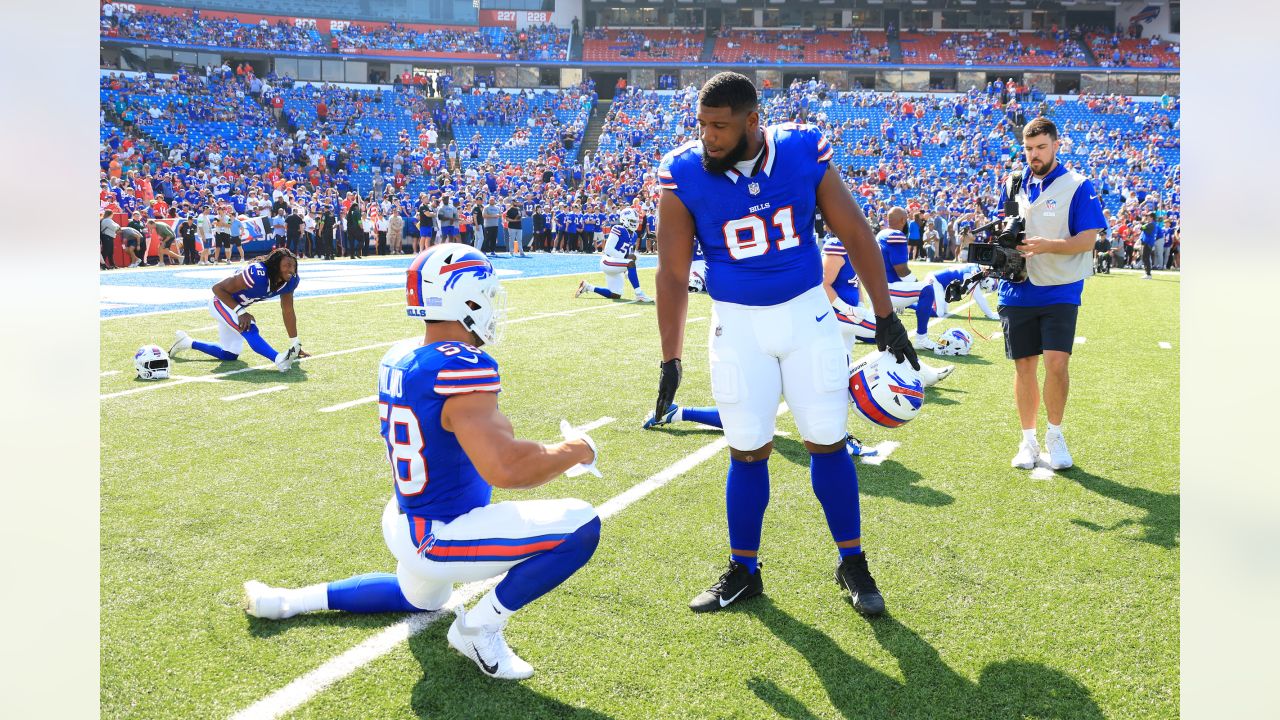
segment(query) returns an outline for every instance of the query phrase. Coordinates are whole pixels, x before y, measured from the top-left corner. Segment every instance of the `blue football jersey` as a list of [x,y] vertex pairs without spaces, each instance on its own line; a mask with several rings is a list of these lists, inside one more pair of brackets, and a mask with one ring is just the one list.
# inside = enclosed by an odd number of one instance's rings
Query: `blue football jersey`
[[619,224],[614,226],[606,237],[603,251],[605,255],[615,258],[627,258],[634,250],[636,242],[636,234]]
[[461,342],[445,342],[422,345],[416,340],[398,342],[384,356],[379,367],[379,408],[380,430],[385,442],[398,504],[405,515],[447,522],[473,509],[489,504],[492,488],[481,476],[463,450],[455,434],[442,428],[441,415],[444,404],[449,397],[472,392],[500,392],[500,378],[496,361],[481,350]]
[[299,285],[299,276],[296,272],[289,281],[279,288],[271,289],[267,270],[263,262],[253,262],[243,269],[240,274],[247,286],[245,290],[233,295],[241,309],[259,301],[269,299],[284,294],[294,292]]
[[965,264],[957,267],[937,272],[933,276],[936,281],[944,288],[950,283],[956,281],[961,281],[983,270],[978,264]]
[[908,246],[906,237],[901,231],[888,228],[884,228],[877,234],[876,239],[884,260],[887,282],[896,282],[902,279],[894,269],[896,265],[908,263]]
[[707,259],[706,284],[713,300],[756,306],[774,305],[791,299],[822,283],[821,255],[813,232],[817,190],[834,150],[817,128],[806,124],[786,123],[765,127],[760,171],[749,178],[732,169],[713,175],[702,167],[702,144],[695,139],[665,154],[658,169],[659,187],[674,192],[693,216],[697,241]]
[[833,237],[826,240],[822,249],[823,254],[842,258],[843,263],[833,282],[833,289],[839,298],[850,305],[855,307],[859,304],[860,294],[856,273],[848,257],[847,252],[843,244],[838,238]]

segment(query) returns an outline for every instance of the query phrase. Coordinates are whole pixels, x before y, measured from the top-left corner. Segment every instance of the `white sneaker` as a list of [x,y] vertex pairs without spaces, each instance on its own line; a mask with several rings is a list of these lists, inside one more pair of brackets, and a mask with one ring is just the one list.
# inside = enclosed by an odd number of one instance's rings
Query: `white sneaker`
[[1061,431],[1055,432],[1051,431],[1046,433],[1045,439],[1050,458],[1049,463],[1050,468],[1054,470],[1060,470],[1069,468],[1073,466],[1073,460],[1066,443],[1064,435]]
[[645,303],[651,303],[655,301],[645,293],[641,291],[637,291],[635,295],[636,299],[640,302]]
[[573,296],[575,299],[578,298],[586,292],[586,285],[585,281],[580,281],[579,285]]
[[913,333],[911,337],[912,347],[917,350],[925,350],[932,351],[937,350],[940,346],[925,334]]
[[139,266],[140,266],[141,262],[136,260],[134,261],[127,266],[130,268],[135,268]]
[[244,584],[245,596],[245,609],[248,614],[255,617],[275,620],[284,619],[297,615],[298,611],[290,607],[286,599],[286,591],[281,588],[274,588],[252,579]]
[[1020,447],[1018,452],[1012,460],[1011,465],[1016,468],[1025,469],[1033,469],[1040,454],[1040,449],[1038,444],[1035,440],[1027,441],[1024,440]]
[[289,349],[278,352],[275,361],[275,365],[279,372],[284,373],[290,370],[293,363],[298,358],[298,348],[291,346]]
[[934,386],[950,375],[955,369],[955,365],[948,365],[936,368],[925,363],[921,362],[920,376],[924,385],[928,387]]
[[179,330],[175,332],[176,340],[169,349],[168,353],[171,358],[176,357],[181,352],[192,348],[192,340],[188,334],[183,331]]
[[501,626],[488,625],[477,628],[470,628],[465,625],[465,611],[460,607],[456,609],[457,616],[447,632],[447,640],[451,647],[474,662],[485,675],[501,679],[523,679],[533,676],[533,667],[516,655],[505,641]]

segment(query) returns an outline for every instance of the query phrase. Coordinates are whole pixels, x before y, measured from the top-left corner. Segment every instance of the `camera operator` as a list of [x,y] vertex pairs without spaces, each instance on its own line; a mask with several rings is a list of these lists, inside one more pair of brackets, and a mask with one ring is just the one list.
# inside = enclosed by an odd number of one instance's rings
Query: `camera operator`
[[[1007,356],[1015,362],[1015,397],[1023,434],[1021,446],[1012,466],[1027,469],[1034,467],[1040,451],[1036,436],[1040,394],[1037,382],[1039,355],[1045,358],[1044,402],[1049,426],[1045,436],[1052,469],[1064,469],[1074,464],[1061,429],[1069,387],[1068,365],[1075,336],[1076,321],[1085,279],[1093,273],[1092,254],[1099,230],[1107,228],[1102,206],[1090,179],[1064,167],[1055,159],[1059,145],[1056,125],[1047,118],[1038,117],[1023,128],[1024,152],[1029,172],[1014,198],[1025,223],[1025,238],[1017,248],[1026,259],[1027,279],[1020,282],[1000,281],[999,308]],[[1002,192],[1000,207],[1006,202]]]

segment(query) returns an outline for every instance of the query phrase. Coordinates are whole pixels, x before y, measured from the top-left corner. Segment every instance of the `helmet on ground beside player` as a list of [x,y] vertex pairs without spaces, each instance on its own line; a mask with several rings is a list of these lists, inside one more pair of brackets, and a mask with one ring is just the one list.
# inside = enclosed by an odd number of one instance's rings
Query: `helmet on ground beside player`
[[944,332],[938,342],[938,348],[935,352],[939,355],[955,356],[968,355],[973,345],[973,341],[969,333],[961,328],[955,327]]
[[138,378],[148,380],[168,379],[170,375],[170,358],[167,352],[158,346],[152,344],[143,346],[136,351],[134,357],[134,363]]
[[853,363],[850,370],[849,391],[853,411],[875,425],[892,428],[898,427],[910,421],[919,414],[924,402],[924,385],[919,373],[906,362],[898,363],[891,353],[876,351]]
[[425,320],[457,321],[476,335],[482,344],[495,344],[498,340],[498,328],[505,310],[505,292],[490,261],[483,253],[471,246],[458,243],[446,243],[428,249],[418,254],[408,268],[406,283],[407,315]]
[[621,224],[633,233],[639,228],[639,217],[636,211],[632,208],[628,207],[621,210],[618,216],[620,225]]

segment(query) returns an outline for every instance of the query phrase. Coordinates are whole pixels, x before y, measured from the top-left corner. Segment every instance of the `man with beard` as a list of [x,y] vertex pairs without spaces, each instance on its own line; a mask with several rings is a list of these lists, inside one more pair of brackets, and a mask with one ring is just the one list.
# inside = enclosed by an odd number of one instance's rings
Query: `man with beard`
[[785,397],[809,453],[812,487],[821,504],[840,558],[835,573],[838,584],[850,592],[855,609],[866,615],[882,614],[885,603],[868,569],[862,549],[856,470],[844,447],[849,408],[847,355],[838,324],[823,288],[822,260],[813,231],[816,209],[843,246],[875,308],[877,347],[920,369],[906,330],[893,312],[881,258],[873,233],[831,161],[835,149],[815,126],[804,124],[761,125],[755,86],[741,74],[725,72],[710,78],[700,91],[696,113],[701,136],[666,153],[659,166],[657,311],[662,348],[661,380],[654,417],[664,418],[679,386],[688,301],[689,274],[695,241],[706,257],[706,286],[714,304],[710,345],[712,389],[731,453],[726,492],[730,559],[727,571],[689,604],[695,612],[718,610],[763,592],[758,556],[764,513],[769,497],[768,464],[780,396]]

